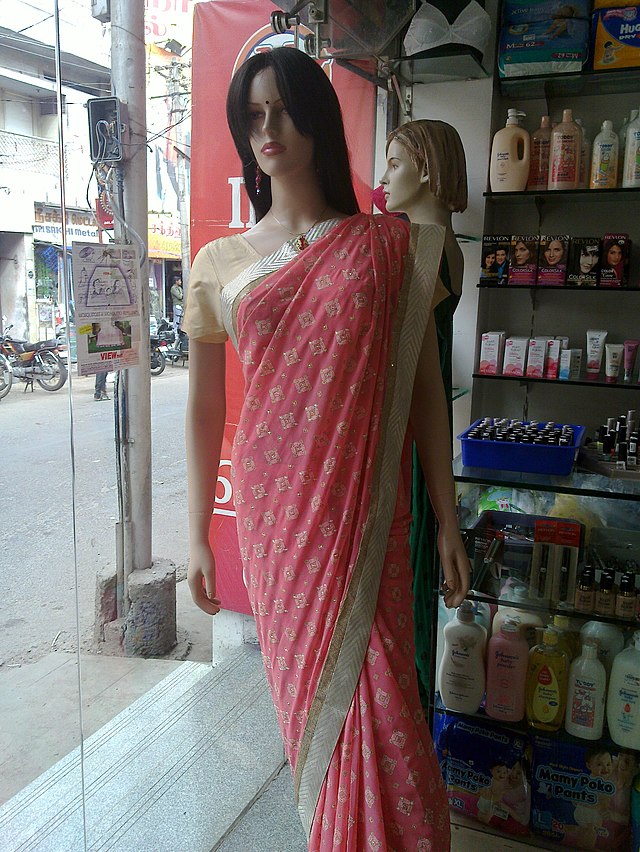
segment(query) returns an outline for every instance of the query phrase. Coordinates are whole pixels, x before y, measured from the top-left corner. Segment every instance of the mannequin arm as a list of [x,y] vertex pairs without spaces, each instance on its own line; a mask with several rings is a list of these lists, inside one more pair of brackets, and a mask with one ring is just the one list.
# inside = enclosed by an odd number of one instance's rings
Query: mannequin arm
[[469,560],[459,532],[456,510],[455,487],[452,472],[450,430],[446,398],[440,368],[435,322],[432,314],[430,319],[418,362],[411,409],[410,420],[431,503],[438,520],[438,548],[445,580],[448,588],[445,592],[445,602],[448,607],[459,606],[469,588]]
[[189,388],[185,426],[188,488],[189,558],[188,581],[194,602],[202,609],[212,615],[220,610],[220,602],[216,595],[215,561],[209,545],[208,535],[215,492],[226,415],[225,402],[225,345],[205,343],[197,340],[191,340],[189,355]]

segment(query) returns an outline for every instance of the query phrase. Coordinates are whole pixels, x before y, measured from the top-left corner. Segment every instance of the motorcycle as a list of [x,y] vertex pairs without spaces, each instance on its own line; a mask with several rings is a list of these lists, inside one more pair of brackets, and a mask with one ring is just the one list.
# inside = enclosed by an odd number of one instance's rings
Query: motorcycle
[[166,359],[174,364],[181,360],[183,366],[188,359],[188,354],[189,346],[187,334],[179,328],[177,334],[169,320],[163,317],[158,323],[158,333],[159,345]]
[[4,355],[0,354],[0,399],[4,398],[9,392],[11,388],[13,380],[13,375],[10,363]]
[[166,364],[166,358],[158,336],[151,333],[150,338],[150,374],[155,376],[159,375],[164,371]]
[[52,392],[59,390],[66,382],[68,374],[67,368],[59,353],[59,344],[57,340],[47,340],[34,343],[11,337],[9,333],[13,326],[9,324],[0,337],[0,354],[4,356],[10,367],[9,373],[0,366],[0,398],[8,393],[14,378],[20,379],[26,383],[25,391],[35,380],[45,391]]

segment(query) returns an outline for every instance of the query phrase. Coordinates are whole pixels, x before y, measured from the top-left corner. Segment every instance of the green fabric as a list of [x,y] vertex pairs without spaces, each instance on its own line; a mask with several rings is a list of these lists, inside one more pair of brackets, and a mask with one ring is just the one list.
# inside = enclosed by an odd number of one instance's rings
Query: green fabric
[[[416,657],[420,695],[423,707],[428,709],[432,692],[432,657],[435,653],[432,643],[432,628],[434,609],[434,592],[438,582],[438,572],[436,544],[437,528],[436,518],[431,506],[416,448],[414,443],[413,452],[412,508],[413,518],[410,537],[413,573],[414,609]],[[450,294],[437,305],[434,311],[440,357],[440,363],[448,406],[450,431],[452,427],[452,371],[453,315],[461,297],[452,291],[447,256],[443,254],[440,272],[442,282]]]

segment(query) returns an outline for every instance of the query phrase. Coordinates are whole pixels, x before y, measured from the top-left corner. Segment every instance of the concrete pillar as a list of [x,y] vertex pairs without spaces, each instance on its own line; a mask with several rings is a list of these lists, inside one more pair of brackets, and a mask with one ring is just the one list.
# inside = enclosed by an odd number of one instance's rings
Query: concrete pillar
[[156,657],[166,655],[176,644],[176,574],[174,562],[161,559],[154,562],[150,568],[133,570],[128,577],[129,607],[125,620],[124,647],[125,655],[130,656]]

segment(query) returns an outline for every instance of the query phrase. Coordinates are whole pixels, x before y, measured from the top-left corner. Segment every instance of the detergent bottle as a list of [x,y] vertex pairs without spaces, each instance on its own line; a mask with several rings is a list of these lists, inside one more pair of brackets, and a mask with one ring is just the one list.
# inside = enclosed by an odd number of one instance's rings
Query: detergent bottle
[[490,187],[492,192],[523,191],[526,187],[530,169],[530,136],[527,130],[522,127],[520,120],[526,114],[516,109],[509,109],[506,126],[496,133],[493,140],[490,161]]

